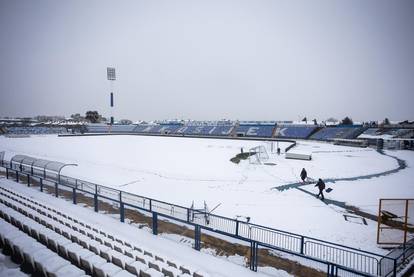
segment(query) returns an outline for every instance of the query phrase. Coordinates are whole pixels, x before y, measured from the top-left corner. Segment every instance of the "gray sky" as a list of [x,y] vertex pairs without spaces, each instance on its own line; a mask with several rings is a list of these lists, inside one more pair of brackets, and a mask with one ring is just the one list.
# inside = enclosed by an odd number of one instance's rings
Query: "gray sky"
[[115,89],[116,118],[143,119],[189,118],[201,120],[214,120],[224,118],[246,120],[296,120],[304,116],[321,120],[332,116],[340,119],[349,114],[354,120],[382,119],[388,117],[395,120],[414,119],[414,1],[382,0],[270,1],[253,0],[245,1],[193,1],[112,1],[0,0],[0,116],[67,115],[92,109],[109,116],[109,83],[106,79],[106,66],[115,66],[117,70]]

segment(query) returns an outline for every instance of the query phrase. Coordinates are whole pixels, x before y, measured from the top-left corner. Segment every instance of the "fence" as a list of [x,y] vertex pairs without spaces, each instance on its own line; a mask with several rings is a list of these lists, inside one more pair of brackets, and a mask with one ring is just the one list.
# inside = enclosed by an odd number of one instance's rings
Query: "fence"
[[[397,267],[402,261],[401,257],[389,257],[305,236],[221,216],[200,211],[142,196],[118,190],[66,176],[56,176],[44,174],[36,175],[36,170],[9,167],[9,162],[1,160],[1,166],[6,169],[6,176],[19,182],[21,174],[26,176],[29,187],[32,178],[38,178],[41,192],[46,185],[57,197],[60,190],[72,193],[72,203],[77,204],[77,194],[80,192],[92,202],[95,212],[99,211],[98,201],[105,201],[115,204],[119,207],[120,221],[125,222],[125,208],[137,209],[152,217],[152,230],[154,234],[158,234],[158,218],[170,219],[194,227],[194,249],[200,250],[201,231],[204,230],[234,238],[245,242],[250,243],[250,269],[257,272],[258,258],[258,249],[261,248],[278,251],[324,265],[328,276],[396,276]],[[404,252],[404,261],[410,255],[414,254],[414,245]]]

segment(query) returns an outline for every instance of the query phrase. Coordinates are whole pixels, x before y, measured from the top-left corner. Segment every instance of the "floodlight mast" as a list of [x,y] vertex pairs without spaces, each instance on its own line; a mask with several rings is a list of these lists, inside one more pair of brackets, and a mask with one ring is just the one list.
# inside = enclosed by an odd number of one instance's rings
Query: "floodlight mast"
[[114,82],[116,79],[115,68],[113,67],[107,67],[107,78],[110,82],[111,89],[110,90],[110,129],[111,131],[111,128],[114,123],[114,94],[113,92]]

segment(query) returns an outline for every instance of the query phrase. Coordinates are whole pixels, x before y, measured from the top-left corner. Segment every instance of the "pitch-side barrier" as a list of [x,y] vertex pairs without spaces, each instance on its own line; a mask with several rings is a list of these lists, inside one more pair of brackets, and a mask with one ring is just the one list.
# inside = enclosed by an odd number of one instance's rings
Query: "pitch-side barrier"
[[119,217],[121,222],[125,222],[125,209],[135,209],[143,212],[151,218],[153,235],[158,235],[159,220],[172,221],[194,227],[194,249],[201,250],[201,235],[203,231],[229,237],[239,240],[250,245],[250,254],[249,265],[251,270],[256,271],[259,263],[259,250],[262,249],[289,256],[326,272],[328,276],[396,276],[398,266],[406,261],[414,251],[413,245],[398,257],[390,257],[314,238],[280,230],[200,211],[147,197],[134,194],[66,176],[55,176],[51,174],[34,174],[39,171],[24,167],[11,167],[9,161],[1,161],[1,165],[5,170],[7,179],[14,179],[18,182],[25,179],[29,187],[34,181],[39,185],[41,192],[46,187],[58,197],[60,190],[71,192],[73,204],[77,204],[77,198],[80,193],[91,201],[95,211],[99,212],[99,201],[105,201],[115,204],[119,209]]

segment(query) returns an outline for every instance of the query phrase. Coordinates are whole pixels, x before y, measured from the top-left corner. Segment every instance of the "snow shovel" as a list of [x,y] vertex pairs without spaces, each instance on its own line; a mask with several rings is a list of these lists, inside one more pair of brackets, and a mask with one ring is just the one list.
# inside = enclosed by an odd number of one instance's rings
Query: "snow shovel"
[[329,193],[334,189],[330,188],[327,188],[326,191],[328,193]]

